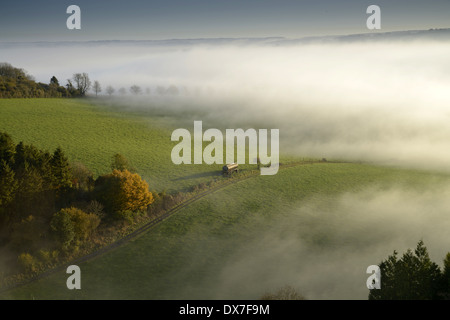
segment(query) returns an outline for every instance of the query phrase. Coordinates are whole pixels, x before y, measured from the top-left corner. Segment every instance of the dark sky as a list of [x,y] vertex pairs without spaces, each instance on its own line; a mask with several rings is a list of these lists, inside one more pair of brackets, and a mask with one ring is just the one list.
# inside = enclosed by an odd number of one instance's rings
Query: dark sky
[[[13,41],[104,40],[127,40],[182,38],[237,37],[262,37],[273,36],[296,37],[370,32],[366,29],[367,7],[372,4],[380,5],[382,12],[382,31],[439,28],[450,27],[450,0],[419,1],[415,0],[335,0],[317,1],[309,0],[160,0],[156,1],[132,0],[90,0],[41,0],[29,1],[18,0],[3,2],[0,6],[0,41]],[[67,15],[66,8],[73,4],[80,6],[82,13],[81,30],[67,30],[66,25]]]

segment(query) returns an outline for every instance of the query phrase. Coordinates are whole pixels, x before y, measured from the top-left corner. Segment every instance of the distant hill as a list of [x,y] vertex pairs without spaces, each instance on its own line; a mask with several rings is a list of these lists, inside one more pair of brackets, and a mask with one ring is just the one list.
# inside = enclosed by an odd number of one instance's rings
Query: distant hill
[[167,47],[174,46],[187,46],[210,45],[216,46],[229,45],[283,45],[296,44],[319,43],[348,42],[385,41],[406,41],[425,40],[446,41],[450,41],[450,28],[442,29],[416,30],[386,32],[378,31],[356,34],[342,35],[316,36],[297,38],[273,37],[249,38],[209,38],[187,39],[146,40],[109,40],[87,41],[57,41],[53,42],[49,41],[31,42],[0,42],[0,48],[23,47],[62,47],[69,46],[73,47],[120,46],[163,46]]
[[314,43],[318,42],[322,43],[327,42],[345,42],[352,43],[350,42],[396,41],[417,41],[419,40],[450,41],[450,27],[445,29],[414,30],[405,31],[385,32],[372,32],[357,34],[328,36],[308,37],[297,39],[285,39],[277,41],[278,44]]

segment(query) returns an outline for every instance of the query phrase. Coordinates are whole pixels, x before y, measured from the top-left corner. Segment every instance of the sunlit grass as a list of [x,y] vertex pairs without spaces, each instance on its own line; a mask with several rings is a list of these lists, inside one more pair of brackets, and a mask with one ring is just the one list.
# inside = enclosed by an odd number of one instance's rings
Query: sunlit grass
[[51,151],[60,145],[63,149],[71,162],[78,161],[83,163],[96,175],[109,173],[112,156],[117,153],[123,154],[140,175],[149,182],[150,188],[159,191],[166,189],[170,191],[186,191],[189,187],[220,177],[220,171],[223,165],[174,165],[171,160],[171,151],[176,142],[171,142],[171,133],[176,128],[173,121],[156,116],[149,113],[125,112],[121,109],[104,106],[98,106],[87,101],[70,99],[0,99],[0,130],[9,133],[17,144],[20,141]]
[[[65,286],[66,275],[62,272],[8,293],[10,298],[72,299],[76,298],[91,299],[101,298],[110,299],[184,299],[237,298],[257,299],[258,296],[239,295],[230,297],[224,293],[221,297],[216,286],[221,280],[221,272],[236,251],[255,239],[264,238],[265,233],[275,226],[280,227],[277,221],[291,214],[292,210],[303,204],[313,204],[328,210],[335,205],[334,199],[345,192],[356,192],[369,188],[384,189],[396,186],[414,190],[426,189],[433,185],[450,182],[449,176],[414,171],[355,164],[320,163],[300,166],[282,170],[275,176],[259,176],[237,183],[211,194],[187,207],[139,238],[126,245],[86,263],[81,264],[83,287],[80,291],[69,291]],[[326,221],[317,221],[311,217],[297,217],[299,225],[299,236],[313,248],[330,246],[330,238],[334,241],[333,245],[347,244],[348,238],[337,239],[330,231]],[[259,279],[262,283],[268,279]]]

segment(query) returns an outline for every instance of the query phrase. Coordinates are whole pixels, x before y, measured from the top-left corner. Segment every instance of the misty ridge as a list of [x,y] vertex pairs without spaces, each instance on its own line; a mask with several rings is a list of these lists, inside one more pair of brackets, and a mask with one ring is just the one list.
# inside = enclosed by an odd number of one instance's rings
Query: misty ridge
[[[105,89],[109,85],[115,88],[115,93],[108,102],[130,110],[147,110],[151,113],[182,114],[182,125],[191,127],[194,120],[202,120],[206,126],[222,128],[280,128],[280,152],[303,156],[312,156],[432,169],[448,170],[450,126],[448,126],[450,99],[448,92],[450,81],[450,29],[437,30],[400,32],[298,39],[271,38],[251,39],[205,39],[153,41],[102,41],[83,43],[4,43],[0,45],[2,59],[27,70],[40,81],[48,81],[54,74],[58,74],[60,81],[71,78],[74,72],[88,72],[91,79],[101,83],[106,98]],[[129,90],[131,84],[142,87],[142,95],[132,95]],[[173,95],[160,88],[176,88]],[[127,95],[118,94],[120,88],[126,88]]]

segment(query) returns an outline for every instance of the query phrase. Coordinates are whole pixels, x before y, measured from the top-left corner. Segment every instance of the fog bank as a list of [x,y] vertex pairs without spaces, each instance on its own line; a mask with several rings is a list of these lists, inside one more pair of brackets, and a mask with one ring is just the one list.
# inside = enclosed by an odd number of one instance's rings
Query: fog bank
[[214,270],[211,276],[205,280],[204,288],[199,289],[195,285],[185,287],[186,292],[200,292],[216,299],[259,299],[264,292],[273,292],[285,285],[291,285],[309,299],[367,299],[369,291],[366,286],[367,277],[366,270],[369,265],[377,265],[397,250],[400,256],[409,248],[414,249],[421,238],[429,251],[431,259],[442,267],[442,260],[450,249],[450,240],[448,236],[450,225],[450,189],[441,185],[425,193],[397,188],[386,190],[371,188],[358,193],[345,194],[336,199],[327,198],[320,201],[308,201],[298,205],[298,208],[279,218],[268,231],[261,232],[259,237],[236,248],[234,252],[219,271]]
[[[92,80],[101,81],[104,95],[106,86],[114,86],[118,105],[143,108],[153,112],[164,111],[175,115],[183,111],[183,120],[201,120],[213,126],[232,128],[241,127],[279,128],[282,148],[298,155],[370,161],[382,163],[448,170],[450,128],[449,124],[450,88],[450,42],[425,41],[409,41],[291,44],[242,44],[238,42],[209,45],[174,44],[168,45],[103,44],[91,45],[1,47],[1,59],[30,72],[39,81],[47,82],[55,74],[63,84],[74,72],[88,72]],[[127,90],[135,84],[142,88],[142,95],[134,96]],[[174,94],[161,93],[171,85],[177,89]],[[126,88],[128,93],[119,99],[118,89]]]

